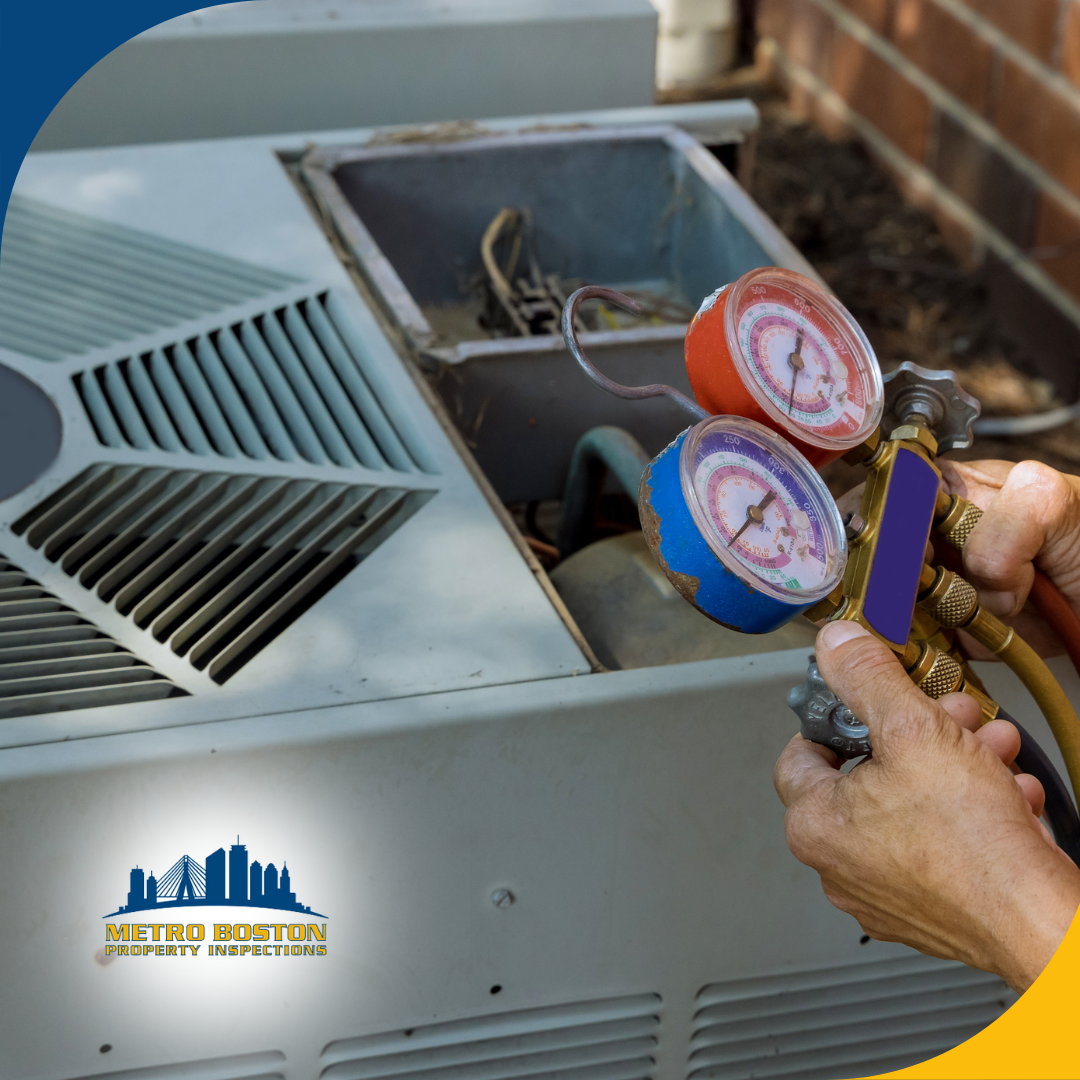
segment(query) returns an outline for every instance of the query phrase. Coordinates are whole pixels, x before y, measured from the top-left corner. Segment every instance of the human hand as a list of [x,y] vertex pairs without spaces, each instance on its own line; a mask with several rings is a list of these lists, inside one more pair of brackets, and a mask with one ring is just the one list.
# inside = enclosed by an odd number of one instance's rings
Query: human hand
[[1052,957],[1080,904],[1080,870],[1058,849],[1036,816],[1042,811],[1043,788],[1033,776],[1013,776],[1008,767],[1020,747],[1014,725],[997,720],[980,728],[979,705],[966,694],[952,694],[934,702],[914,686],[890,650],[855,622],[829,623],[818,636],[817,664],[830,687],[870,729],[874,755],[845,774],[838,770],[842,763],[829,749],[794,737],[774,769],[774,784],[786,808],[787,841],[796,858],[818,871],[828,901],[856,918],[865,932],[875,939],[902,942],[931,955],[958,960],[997,974],[1022,993]]
[[[1049,576],[1075,611],[1080,614],[1080,477],[1063,474],[1032,460],[1018,464],[997,461],[959,462],[939,461],[946,490],[964,497],[984,510],[984,516],[974,528],[963,550],[964,575],[979,591],[980,602],[988,611],[1008,621],[1043,656],[1062,652],[1060,640],[1033,610],[1025,608],[1036,566]],[[982,658],[982,651],[965,639],[964,643],[973,657]]]

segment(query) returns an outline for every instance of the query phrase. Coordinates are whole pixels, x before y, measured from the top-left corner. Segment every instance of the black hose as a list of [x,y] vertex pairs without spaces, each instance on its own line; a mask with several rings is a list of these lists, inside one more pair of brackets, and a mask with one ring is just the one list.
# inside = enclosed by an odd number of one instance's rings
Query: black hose
[[1076,863],[1080,866],[1080,820],[1069,789],[1051,761],[1036,741],[1021,724],[999,707],[997,718],[1006,720],[1016,726],[1021,738],[1021,748],[1015,759],[1015,764],[1021,771],[1035,776],[1041,782],[1045,795],[1044,815],[1059,847]]

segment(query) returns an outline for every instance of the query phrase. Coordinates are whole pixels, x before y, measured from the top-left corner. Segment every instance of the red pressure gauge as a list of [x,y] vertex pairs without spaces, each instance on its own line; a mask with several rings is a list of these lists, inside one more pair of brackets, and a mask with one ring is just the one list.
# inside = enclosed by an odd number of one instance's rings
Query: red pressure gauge
[[883,385],[878,361],[864,333],[840,302],[811,279],[786,269],[769,267],[752,270],[707,298],[691,323],[686,337],[685,355],[689,379],[698,403],[711,413],[740,416],[757,421],[788,438],[814,466],[826,465],[866,439],[880,423],[883,406]]

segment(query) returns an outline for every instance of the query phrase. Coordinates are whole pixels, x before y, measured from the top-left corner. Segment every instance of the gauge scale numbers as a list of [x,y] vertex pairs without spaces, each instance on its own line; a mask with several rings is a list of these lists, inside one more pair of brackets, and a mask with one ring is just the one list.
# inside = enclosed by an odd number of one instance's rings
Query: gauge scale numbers
[[[859,430],[867,414],[861,378],[856,374],[850,383],[848,351],[833,334],[832,341],[817,320],[812,306],[799,300],[799,306],[766,299],[749,305],[739,313],[737,335],[742,352],[758,381],[776,407],[795,422],[822,435],[842,436]],[[774,291],[759,287],[762,293]]]
[[735,434],[710,433],[703,438],[694,455],[693,485],[698,499],[722,547],[754,576],[785,590],[813,590],[821,585],[827,574],[824,535],[810,498],[792,475],[769,451]]

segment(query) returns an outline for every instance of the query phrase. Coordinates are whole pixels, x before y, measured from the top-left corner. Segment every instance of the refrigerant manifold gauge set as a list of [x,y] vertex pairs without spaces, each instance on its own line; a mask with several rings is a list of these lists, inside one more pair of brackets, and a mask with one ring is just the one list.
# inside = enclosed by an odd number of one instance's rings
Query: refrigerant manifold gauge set
[[[589,378],[608,392],[624,398],[669,397],[696,420],[646,466],[639,489],[639,513],[645,537],[658,565],[681,595],[707,617],[744,634],[768,633],[795,618],[856,620],[893,650],[914,682],[932,698],[960,690],[977,698],[987,721],[1003,714],[961,655],[955,632],[962,628],[1009,663],[1033,693],[1062,748],[1074,789],[1080,788],[1080,721],[1047,668],[1011,629],[980,608],[975,591],[953,569],[924,562],[931,533],[957,554],[981,513],[970,502],[944,494],[936,454],[969,446],[980,405],[961,389],[953,373],[905,364],[883,379],[873,348],[851,314],[818,282],[783,268],[754,269],[706,298],[688,328],[685,343],[686,368],[695,401],[669,385],[621,386],[599,372],[581,349],[573,318],[581,302],[594,298],[639,314],[635,300],[613,290],[589,285],[570,296],[562,317],[566,345]],[[812,662],[806,683],[789,695],[804,737],[828,746],[843,759],[872,753],[868,730],[830,691]],[[1080,859],[1080,822],[1067,790],[1036,743],[1021,729],[1024,746],[1017,764],[1039,776],[1047,791],[1047,813],[1060,844]],[[860,511],[844,520],[817,469],[841,457],[868,470]]]

